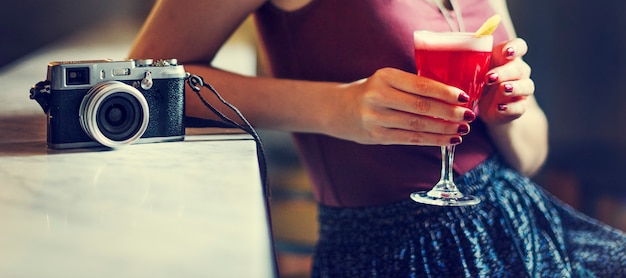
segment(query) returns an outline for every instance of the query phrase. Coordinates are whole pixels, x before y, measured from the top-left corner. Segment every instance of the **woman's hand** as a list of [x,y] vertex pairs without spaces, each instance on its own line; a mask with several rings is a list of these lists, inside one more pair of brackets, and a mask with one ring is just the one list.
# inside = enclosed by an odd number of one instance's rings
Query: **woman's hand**
[[338,94],[338,99],[328,99],[336,104],[336,120],[328,130],[331,135],[365,144],[394,144],[438,146],[461,143],[461,136],[469,133],[469,123],[477,117],[470,109],[460,106],[468,102],[469,98],[462,90],[414,74],[391,68],[385,68],[379,70],[368,78],[340,86],[343,91]]
[[487,73],[486,78],[487,85],[479,104],[478,114],[486,124],[504,124],[512,121],[522,116],[526,111],[528,104],[528,97],[532,96],[535,90],[534,83],[530,78],[531,71],[530,66],[523,61],[522,58],[528,50],[526,42],[522,39],[517,38],[513,40],[496,45],[493,50],[492,59],[492,69]]
[[492,56],[492,62],[493,68],[487,73],[486,78],[488,84],[483,96],[479,102],[479,117],[485,122],[489,134],[502,155],[509,165],[521,172],[530,175],[536,173],[545,160],[548,152],[548,124],[545,115],[534,98],[535,84],[530,78],[531,69],[521,58],[527,53],[527,46],[524,40],[518,38],[497,45],[494,49]]

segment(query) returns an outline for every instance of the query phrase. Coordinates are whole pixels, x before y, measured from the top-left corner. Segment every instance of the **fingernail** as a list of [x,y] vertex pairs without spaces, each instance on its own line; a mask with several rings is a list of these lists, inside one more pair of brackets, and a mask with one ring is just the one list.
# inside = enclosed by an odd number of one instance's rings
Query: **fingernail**
[[469,95],[468,95],[465,93],[461,93],[458,97],[458,101],[462,103],[466,103],[470,101]]
[[461,143],[461,138],[457,137],[454,137],[450,139],[450,144],[456,145],[457,144]]
[[509,84],[504,84],[504,91],[507,93],[512,93],[513,91],[513,85]]
[[469,131],[469,126],[467,125],[460,125],[458,128],[458,129],[457,133],[463,135],[468,133]]
[[505,54],[507,58],[510,58],[515,55],[515,51],[513,47],[508,47],[507,49],[506,47]]
[[509,107],[505,104],[498,104],[497,109],[500,111],[506,111],[508,108]]
[[470,122],[474,120],[475,120],[476,116],[474,112],[470,110],[466,110],[464,114],[464,120],[466,121],[470,121]]
[[497,82],[499,77],[497,73],[492,73],[488,75],[488,83],[491,84]]

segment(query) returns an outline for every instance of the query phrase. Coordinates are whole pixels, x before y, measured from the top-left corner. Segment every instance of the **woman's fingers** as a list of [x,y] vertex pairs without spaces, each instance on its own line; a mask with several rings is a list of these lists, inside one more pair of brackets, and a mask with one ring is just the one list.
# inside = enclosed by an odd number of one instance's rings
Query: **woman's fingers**
[[525,40],[518,38],[513,39],[513,40],[503,43],[498,44],[494,47],[493,52],[493,64],[497,66],[506,63],[507,60],[512,60],[523,57],[528,51],[528,46]]
[[377,129],[373,130],[374,134],[372,134],[371,138],[376,138],[376,141],[364,142],[365,143],[389,145],[409,145],[432,146],[440,146],[461,144],[462,140],[461,135],[444,135],[432,133],[408,131],[409,130],[380,127]]
[[526,97],[534,94],[535,88],[534,82],[530,79],[520,79],[522,80],[508,81],[499,84],[498,93],[505,97]]
[[[460,89],[438,82],[412,74],[393,69],[384,69],[378,71],[375,75],[372,87],[365,96],[366,102],[373,106],[400,111],[422,116],[426,116],[456,122],[471,122],[477,117],[472,110],[462,106],[469,101],[469,96]],[[374,85],[377,83],[385,83],[380,86]],[[380,78],[380,82],[375,80]]]
[[485,79],[487,85],[491,85],[508,81],[511,81],[529,78],[531,74],[531,69],[529,65],[519,58],[518,60],[510,61],[509,63],[493,68],[486,74]]
[[460,89],[403,71],[390,68],[385,68],[378,71],[368,78],[354,83],[356,90],[354,94],[355,98],[349,97],[349,104],[346,110],[348,117],[353,117],[359,136],[355,136],[358,142],[368,144],[393,144],[439,146],[461,143],[462,137],[470,131],[469,122],[475,120],[476,114],[470,109],[464,106],[469,102],[469,97]]
[[396,111],[385,111],[376,116],[381,126],[387,128],[408,130],[409,131],[413,131],[446,135],[464,135],[470,132],[469,123],[449,122],[434,118]]
[[392,68],[384,68],[379,70],[371,78],[378,79],[389,87],[407,93],[436,99],[451,104],[461,104],[466,103],[469,97],[466,93],[459,89],[427,78],[421,77],[411,73]]

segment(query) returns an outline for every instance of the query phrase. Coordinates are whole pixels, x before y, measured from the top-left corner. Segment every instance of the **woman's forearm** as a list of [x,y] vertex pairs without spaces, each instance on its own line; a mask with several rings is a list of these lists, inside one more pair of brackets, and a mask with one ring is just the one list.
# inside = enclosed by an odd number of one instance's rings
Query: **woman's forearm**
[[[332,114],[331,107],[323,100],[332,101],[337,99],[333,95],[339,84],[328,82],[316,82],[245,76],[201,65],[185,65],[186,71],[203,77],[205,82],[209,83],[229,102],[239,109],[254,126],[258,127],[297,132],[305,132],[328,133],[327,128]],[[196,94],[187,88],[186,114],[189,116],[207,118],[215,118],[215,115],[202,104]],[[203,90],[203,95],[212,105],[220,102],[207,90]],[[232,119],[236,119],[235,115],[222,106],[219,110],[227,114]]]
[[516,170],[528,175],[533,175],[538,171],[545,161],[548,153],[548,123],[545,114],[537,104],[536,100],[533,97],[528,99],[528,104],[527,111],[520,118],[505,124],[500,124],[488,125],[489,134],[507,163]]

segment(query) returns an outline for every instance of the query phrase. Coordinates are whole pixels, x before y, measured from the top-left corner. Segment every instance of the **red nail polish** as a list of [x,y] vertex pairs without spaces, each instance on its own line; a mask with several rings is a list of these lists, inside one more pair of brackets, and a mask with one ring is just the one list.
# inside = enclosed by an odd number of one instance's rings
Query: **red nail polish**
[[508,93],[514,92],[513,91],[513,86],[510,84],[505,84],[504,87],[504,91]]
[[476,119],[476,116],[474,112],[470,110],[466,110],[464,114],[464,120],[466,121],[470,121],[470,122]]
[[507,58],[509,58],[515,55],[515,50],[511,47],[509,47],[505,50],[505,54]]
[[499,77],[497,73],[492,73],[488,75],[488,83],[491,84],[497,82]]
[[461,93],[458,97],[458,101],[462,103],[466,103],[470,101],[469,95],[468,95],[465,93]]
[[464,135],[465,134],[469,133],[469,126],[467,125],[460,125],[458,128],[458,129],[457,133],[460,134]]
[[454,137],[450,139],[450,144],[456,145],[457,144],[461,143],[461,138],[455,137]]
[[509,107],[505,104],[498,104],[497,109],[500,111],[506,111],[508,108]]

